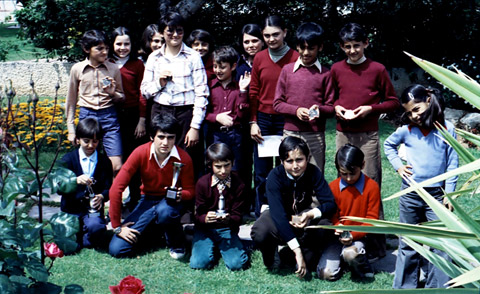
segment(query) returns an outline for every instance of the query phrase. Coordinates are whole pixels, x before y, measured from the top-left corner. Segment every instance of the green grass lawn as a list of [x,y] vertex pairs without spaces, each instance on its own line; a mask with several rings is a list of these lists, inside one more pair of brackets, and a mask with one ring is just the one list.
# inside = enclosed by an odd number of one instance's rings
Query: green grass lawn
[[[50,282],[63,286],[70,284],[78,284],[88,293],[108,293],[108,286],[117,284],[124,276],[133,275],[143,281],[146,287],[146,293],[280,293],[284,294],[293,293],[316,293],[323,290],[358,289],[391,289],[393,276],[386,272],[377,273],[374,280],[369,282],[351,281],[349,272],[338,282],[326,282],[310,276],[303,280],[299,279],[290,271],[282,271],[278,273],[271,273],[266,270],[261,259],[261,254],[257,251],[253,252],[252,257],[251,268],[245,271],[235,272],[228,271],[220,259],[220,265],[209,271],[189,269],[188,261],[176,261],[170,258],[168,251],[165,247],[141,253],[137,258],[125,259],[114,259],[106,252],[85,249],[72,256],[67,256],[56,260],[51,270]],[[325,176],[328,182],[336,178],[336,170],[334,166],[335,144],[335,122],[331,119],[327,124],[326,140],[327,144]],[[384,198],[398,191],[401,183],[400,179],[383,154],[383,172],[382,197]],[[398,199],[384,203],[386,220],[398,220]],[[389,123],[380,122],[380,135],[382,143],[396,128]],[[471,198],[460,201],[472,208],[480,205],[480,200]]]
[[32,60],[33,59],[45,58],[47,53],[44,49],[38,48],[34,46],[30,40],[20,40],[17,36],[19,29],[17,28],[8,28],[15,24],[0,24],[0,46],[8,47],[8,53],[6,57],[6,61]]
[[[63,286],[70,284],[77,284],[83,287],[86,293],[108,293],[108,285],[116,285],[124,276],[133,275],[143,281],[146,287],[146,293],[285,293],[313,293],[321,290],[348,289],[390,289],[393,277],[388,273],[378,273],[373,282],[355,282],[350,280],[350,274],[345,275],[341,280],[333,283],[320,280],[312,277],[302,280],[298,279],[291,271],[285,271],[273,274],[267,271],[263,265],[261,255],[258,251],[253,252],[251,268],[245,271],[237,272],[229,272],[220,259],[220,265],[209,271],[195,270],[190,269],[187,261],[182,262],[171,259],[166,248],[161,248],[130,259],[114,259],[106,252],[85,249],[77,254],[56,260],[51,270],[50,282]],[[335,145],[335,121],[329,120],[327,127],[326,138],[327,144],[325,176],[328,182],[336,178],[336,170],[334,165]],[[383,164],[383,183],[382,188],[383,198],[399,190],[400,180],[385,158]],[[391,201],[385,204],[386,219],[398,219],[398,201]],[[394,130],[394,126],[386,123],[381,123],[381,135],[382,141]]]

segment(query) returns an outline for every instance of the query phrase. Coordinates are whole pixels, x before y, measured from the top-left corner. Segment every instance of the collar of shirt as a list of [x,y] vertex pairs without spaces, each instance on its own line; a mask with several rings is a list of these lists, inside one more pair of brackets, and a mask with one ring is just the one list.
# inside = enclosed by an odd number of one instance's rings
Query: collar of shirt
[[303,173],[297,178],[296,179],[290,174],[285,170],[286,175],[288,179],[295,181],[298,181],[302,176],[303,178],[303,176],[305,172]]
[[362,172],[359,178],[355,184],[351,185],[349,185],[341,179],[340,182],[339,187],[340,185],[340,191],[342,191],[349,186],[353,186],[358,190],[360,194],[363,194],[365,183],[365,177],[363,173]]
[[347,58],[347,61],[345,61],[349,64],[356,65],[361,64],[366,61],[367,58],[365,56],[361,56],[363,57],[359,59],[359,60],[355,62],[349,61],[351,60]]
[[93,176],[96,165],[98,161],[98,155],[96,149],[94,152],[91,156],[87,156],[84,152],[82,148],[79,148],[79,158],[82,169],[84,173],[84,174],[88,174],[91,178]]
[[149,160],[151,160],[153,156],[155,160],[159,166],[161,168],[165,167],[165,166],[171,157],[174,157],[181,161],[181,159],[177,149],[175,145],[173,147],[168,156],[160,163],[155,152],[155,147],[153,143],[154,142],[152,142],[150,150],[150,155]]
[[127,57],[123,57],[123,58],[116,56],[114,57],[113,62],[114,63],[118,66],[119,69],[121,69],[128,61],[130,57],[129,54]]
[[295,63],[294,65],[293,72],[296,72],[301,66],[306,67],[312,67],[314,66],[318,68],[319,72],[322,72],[322,68],[320,62],[319,63],[318,59],[312,64],[307,66],[306,64],[305,66],[301,60],[301,57],[299,57]]
[[[194,50],[184,45],[186,44],[182,42],[182,45],[178,53],[172,58],[174,58],[180,55],[181,54],[191,54],[191,52],[189,50],[189,49]],[[157,53],[157,56],[162,56],[166,58],[165,54],[166,48],[166,44],[163,44],[161,48],[155,51],[153,51]],[[196,52],[195,50],[194,52]]]
[[98,68],[103,67],[107,68],[109,67],[105,64],[110,61],[107,60],[104,62],[95,67],[96,66],[91,65],[89,60],[87,57],[84,62],[85,62],[83,69],[84,69],[88,66],[95,69]]
[[231,176],[229,175],[226,179],[222,180],[217,177],[216,175],[212,175],[211,187],[213,187],[222,182],[229,188],[231,187]]
[[[230,89],[234,90],[238,88],[236,81],[235,82],[232,76],[232,80],[228,83],[226,88],[224,89]],[[223,88],[222,83],[218,78],[216,78],[212,80],[211,85],[212,85],[211,88],[214,88],[219,86]]]

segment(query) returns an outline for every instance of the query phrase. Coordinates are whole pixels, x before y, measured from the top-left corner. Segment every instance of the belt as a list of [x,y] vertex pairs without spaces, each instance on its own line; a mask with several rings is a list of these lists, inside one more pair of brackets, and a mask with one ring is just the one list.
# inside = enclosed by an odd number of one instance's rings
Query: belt
[[214,130],[217,131],[224,132],[224,133],[235,130],[236,129],[240,129],[242,128],[241,124],[236,124],[238,125],[229,126],[231,127],[224,126],[214,127]]

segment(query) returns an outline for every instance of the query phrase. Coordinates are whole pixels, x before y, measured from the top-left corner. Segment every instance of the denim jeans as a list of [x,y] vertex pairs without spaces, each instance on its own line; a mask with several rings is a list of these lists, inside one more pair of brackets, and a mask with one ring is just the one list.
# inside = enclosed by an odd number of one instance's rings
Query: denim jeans
[[[184,248],[184,239],[183,230],[180,222],[182,207],[182,203],[177,203],[173,204],[167,203],[166,199],[157,199],[160,197],[148,196],[142,195],[138,204],[129,216],[124,221],[125,224],[131,222],[135,223],[129,227],[136,230],[141,234],[152,221],[160,225],[164,228],[167,246],[170,248]],[[110,254],[115,257],[122,257],[131,255],[134,248],[135,244],[131,244],[125,240],[115,235],[111,240],[109,250]]]
[[244,269],[248,261],[248,257],[236,232],[234,232],[229,228],[208,229],[204,228],[195,228],[195,231],[192,244],[192,254],[190,260],[190,267],[196,269],[210,269],[216,264],[215,250],[218,249],[225,263],[226,267],[230,270],[239,270]]
[[[258,205],[263,202],[263,195],[259,195],[259,189],[257,189],[266,179],[269,173],[273,168],[274,158],[270,157],[258,157],[258,144],[254,142],[254,181],[256,192],[257,190],[256,201],[257,205],[256,206],[255,211],[258,217],[260,213],[260,208]],[[284,118],[282,115],[267,114],[262,112],[258,112],[257,117],[257,124],[261,131],[262,136],[269,135],[276,135],[283,136]],[[276,165],[280,165],[280,161],[277,157],[276,161]]]
[[[395,276],[393,284],[393,289],[400,289],[417,288],[421,262],[423,257],[408,245],[400,238],[395,270]],[[400,219],[400,223],[417,224],[421,222],[428,221],[439,220],[434,212],[415,191],[402,196],[399,201]],[[424,288],[445,288],[444,284],[449,280],[449,277],[442,271],[428,262],[427,280]],[[424,189],[439,201],[442,201],[443,193],[441,187],[433,187]],[[434,253],[448,260],[448,255],[442,251],[433,248]],[[407,188],[402,185],[402,189]]]

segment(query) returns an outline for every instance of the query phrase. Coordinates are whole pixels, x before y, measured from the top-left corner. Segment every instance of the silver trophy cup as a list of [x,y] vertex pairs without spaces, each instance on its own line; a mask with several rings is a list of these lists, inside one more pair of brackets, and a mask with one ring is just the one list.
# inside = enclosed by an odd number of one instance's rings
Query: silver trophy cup
[[175,201],[177,200],[177,196],[178,188],[176,187],[181,170],[181,166],[185,165],[179,162],[173,162],[173,173],[172,184],[171,186],[167,188],[166,195],[166,199]]
[[219,217],[224,217],[226,215],[225,204],[225,199],[223,195],[221,194],[219,198],[218,204],[218,208],[216,212],[216,216]]

